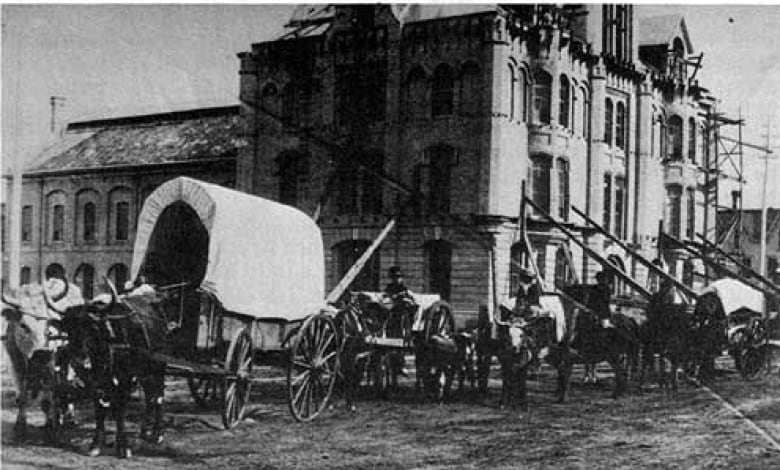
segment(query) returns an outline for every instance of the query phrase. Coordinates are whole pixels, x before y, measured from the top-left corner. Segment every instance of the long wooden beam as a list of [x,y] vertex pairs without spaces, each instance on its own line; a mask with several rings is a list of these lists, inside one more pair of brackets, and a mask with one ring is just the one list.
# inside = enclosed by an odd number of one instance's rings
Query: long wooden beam
[[696,235],[708,248],[712,249],[734,263],[740,268],[756,279],[760,281],[776,294],[780,294],[780,287],[775,284],[761,274],[726,252],[713,243],[708,240],[697,232]]
[[694,291],[653,263],[631,249],[622,241],[609,232],[584,213],[574,206],[571,206],[572,210],[580,216],[601,233],[622,248],[631,256],[638,260],[642,264],[657,275],[663,277],[673,283],[677,288],[681,290],[692,299],[696,299],[697,295]]
[[527,203],[548,220],[571,240],[579,246],[588,254],[604,267],[609,269],[614,272],[626,283],[639,293],[648,299],[652,298],[652,294],[643,287],[627,274],[619,270],[615,266],[586,244],[578,239],[573,233],[538,206],[531,199],[526,198]]
[[353,265],[336,286],[326,297],[326,302],[330,303],[338,300],[354,279],[359,273],[395,225],[395,218],[391,219],[373,242]]

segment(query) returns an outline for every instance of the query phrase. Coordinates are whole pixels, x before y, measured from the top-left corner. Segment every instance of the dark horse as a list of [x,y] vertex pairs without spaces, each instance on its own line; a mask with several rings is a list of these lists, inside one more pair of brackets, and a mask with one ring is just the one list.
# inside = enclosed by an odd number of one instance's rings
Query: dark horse
[[[575,308],[574,326],[571,334],[566,334],[564,340],[548,359],[557,369],[562,376],[559,380],[559,401],[565,401],[571,370],[571,365],[575,363],[594,364],[604,361],[609,363],[615,375],[615,386],[612,397],[617,398],[627,390],[629,370],[637,370],[639,361],[640,343],[639,324],[628,316],[619,313],[608,315],[604,312],[596,312],[591,309]],[[581,304],[588,305],[589,296],[596,294],[594,285],[573,285],[566,292]],[[603,321],[606,317],[610,318],[608,322]]]
[[[62,354],[85,383],[94,403],[96,423],[94,436],[88,451],[89,456],[99,456],[106,443],[105,422],[107,411],[111,411],[116,423],[116,438],[115,449],[118,457],[127,458],[131,456],[125,425],[127,407],[136,384],[140,383],[144,391],[147,415],[153,414],[151,429],[145,421],[140,437],[158,444],[162,439],[161,429],[162,401],[164,389],[165,364],[151,358],[151,344],[162,344],[156,333],[160,330],[152,299],[135,298],[133,307],[120,297],[111,283],[107,280],[111,293],[110,303],[93,302],[83,306],[71,307],[62,312],[62,328],[67,334],[68,340]],[[149,308],[141,308],[144,303]]]

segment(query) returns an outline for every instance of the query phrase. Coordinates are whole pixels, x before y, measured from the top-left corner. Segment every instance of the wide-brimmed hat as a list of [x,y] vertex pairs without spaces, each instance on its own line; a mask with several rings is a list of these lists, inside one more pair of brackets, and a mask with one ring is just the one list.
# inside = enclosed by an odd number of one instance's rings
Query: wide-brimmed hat
[[392,278],[399,277],[404,277],[400,267],[398,266],[393,266],[389,268],[388,273],[388,277]]

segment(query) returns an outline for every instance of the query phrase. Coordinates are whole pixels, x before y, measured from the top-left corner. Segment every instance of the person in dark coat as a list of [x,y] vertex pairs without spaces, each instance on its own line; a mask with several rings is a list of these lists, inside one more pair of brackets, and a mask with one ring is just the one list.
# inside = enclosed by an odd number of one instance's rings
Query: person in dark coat
[[601,271],[596,274],[596,283],[588,298],[588,308],[598,315],[600,320],[604,320],[609,319],[611,315],[610,302],[612,291],[612,287],[611,276],[606,271]]
[[386,295],[392,297],[405,292],[409,290],[405,285],[403,281],[403,275],[401,270],[399,266],[392,266],[388,271],[388,276],[390,279],[390,283],[387,284],[384,291]]
[[522,268],[518,275],[518,289],[516,294],[516,298],[514,311],[515,315],[528,319],[539,314],[540,310],[540,299],[542,292],[534,274],[526,268]]

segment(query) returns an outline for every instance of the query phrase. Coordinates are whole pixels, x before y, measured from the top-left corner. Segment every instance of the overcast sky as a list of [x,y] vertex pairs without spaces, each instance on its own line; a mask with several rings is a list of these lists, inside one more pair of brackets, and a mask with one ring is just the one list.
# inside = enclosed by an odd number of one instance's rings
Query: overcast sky
[[[238,103],[238,52],[248,50],[252,43],[275,38],[293,9],[291,5],[2,5],[2,137],[4,169],[11,155],[32,156],[54,138],[49,132],[49,96],[65,96],[64,106],[57,111],[59,124],[68,121]],[[637,7],[641,16],[676,13],[685,14],[695,51],[704,53],[704,68],[700,71],[701,83],[722,99],[722,109],[736,117],[740,107],[747,122],[745,141],[763,144],[767,119],[773,119],[773,147],[780,144],[780,5],[751,6],[643,5]],[[759,206],[764,165],[753,152],[746,154],[748,185],[745,192],[745,206]],[[769,205],[780,206],[780,158],[771,164]]]

